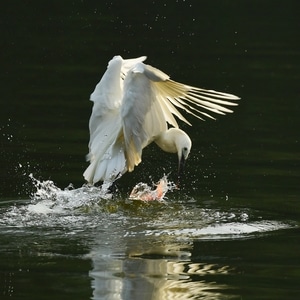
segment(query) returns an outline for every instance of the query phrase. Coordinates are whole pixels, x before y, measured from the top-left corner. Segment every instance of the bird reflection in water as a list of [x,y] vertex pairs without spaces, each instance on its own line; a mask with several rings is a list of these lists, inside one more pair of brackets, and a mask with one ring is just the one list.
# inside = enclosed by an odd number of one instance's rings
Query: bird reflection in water
[[93,299],[97,300],[102,299],[112,300],[121,299],[128,300],[141,299],[145,300],[149,299],[153,300],[176,299],[207,299],[229,299],[233,288],[223,283],[217,283],[217,276],[230,274],[233,269],[229,266],[202,262],[198,263],[191,261],[191,244],[179,244],[173,243],[162,246],[154,246],[144,253],[136,252],[132,249],[128,256],[123,257],[112,255],[94,255],[93,260],[93,270],[89,273],[92,279]]

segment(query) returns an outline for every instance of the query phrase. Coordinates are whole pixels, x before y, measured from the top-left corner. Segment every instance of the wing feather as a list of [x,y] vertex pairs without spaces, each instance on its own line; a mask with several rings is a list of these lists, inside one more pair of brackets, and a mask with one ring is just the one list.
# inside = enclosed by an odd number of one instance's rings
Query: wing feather
[[[200,115],[210,118],[215,119],[209,112],[220,114],[230,113],[233,111],[225,106],[235,106],[238,104],[235,102],[230,102],[241,99],[234,95],[227,93],[210,90],[202,89],[187,85],[179,83],[173,80],[167,79],[167,80],[153,83],[159,95],[160,102],[168,100],[167,101],[173,104],[173,106],[177,107],[184,110],[188,113],[202,120],[204,120]],[[182,117],[183,116],[173,109],[172,113],[185,122],[190,125],[191,125],[187,120]],[[198,106],[201,109],[197,109]]]
[[152,84],[152,80],[157,80],[161,77],[165,78],[166,75],[162,72],[154,68],[151,68],[152,74],[143,63],[138,63],[129,71],[124,81],[123,99],[122,101],[121,116],[123,127],[126,161],[127,159],[127,167],[130,172],[141,162],[142,150],[147,145],[152,142],[156,135],[167,129],[166,119],[161,105],[157,102]]
[[108,64],[106,71],[90,96],[90,100],[94,102],[89,124],[90,133],[89,152],[86,159],[91,162],[84,173],[84,177],[89,183],[94,183],[100,180],[112,180],[121,173],[126,172],[124,149],[124,143],[120,135],[122,127],[120,111],[123,89],[123,83],[122,74],[127,74],[128,70],[138,63],[146,59],[145,56],[133,59],[123,60],[121,56],[115,56]]

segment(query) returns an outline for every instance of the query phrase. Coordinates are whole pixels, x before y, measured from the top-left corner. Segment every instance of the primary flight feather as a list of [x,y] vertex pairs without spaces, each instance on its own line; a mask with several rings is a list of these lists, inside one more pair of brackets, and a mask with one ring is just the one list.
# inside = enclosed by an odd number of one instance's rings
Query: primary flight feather
[[[191,148],[191,141],[187,134],[179,128],[175,117],[190,125],[189,121],[183,116],[179,110],[184,110],[188,113],[202,120],[206,117],[215,119],[210,113],[223,114],[233,111],[228,107],[237,105],[236,101],[239,97],[226,93],[203,89],[176,82],[163,72],[149,65],[144,64],[145,56],[133,59],[124,59],[120,56],[115,56],[109,63],[106,71],[89,99],[94,102],[89,124],[90,135],[88,160],[90,164],[83,175],[88,182],[93,184],[99,181],[112,182],[127,171],[131,171],[142,161],[142,149],[154,141],[162,150],[172,153],[177,153],[179,162],[179,175]],[[168,129],[168,124],[173,127]]]

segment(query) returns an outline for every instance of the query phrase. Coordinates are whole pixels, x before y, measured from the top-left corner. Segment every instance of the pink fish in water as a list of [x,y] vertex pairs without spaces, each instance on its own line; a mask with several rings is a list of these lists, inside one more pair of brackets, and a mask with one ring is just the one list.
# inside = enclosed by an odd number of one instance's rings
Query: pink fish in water
[[162,200],[165,195],[167,191],[173,189],[173,185],[168,182],[166,176],[164,176],[164,177],[160,179],[160,181],[156,184],[154,189],[148,186],[147,184],[143,183],[138,183],[133,189],[130,194],[129,199],[136,200],[149,201],[158,200],[158,201]]

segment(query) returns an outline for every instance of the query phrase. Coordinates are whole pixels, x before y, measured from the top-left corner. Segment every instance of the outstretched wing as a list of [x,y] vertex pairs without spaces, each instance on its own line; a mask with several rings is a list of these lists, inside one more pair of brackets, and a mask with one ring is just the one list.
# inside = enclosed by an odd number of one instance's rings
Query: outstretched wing
[[123,81],[122,77],[127,74],[128,70],[137,63],[145,60],[147,58],[144,56],[138,58],[123,60],[121,56],[116,56],[110,60],[108,64],[107,69],[100,81],[96,86],[93,92],[90,97],[90,100],[94,102],[93,108],[89,123],[90,135],[90,143],[92,143],[95,135],[99,135],[96,132],[99,126],[101,126],[102,121],[109,112],[115,111],[119,111],[121,103],[122,97]]
[[120,107],[122,98],[123,82],[122,76],[127,73],[129,69],[138,62],[146,59],[146,57],[142,57],[134,59],[123,60],[121,56],[115,56],[109,63],[106,71],[100,81],[96,86],[94,92],[90,95],[90,100],[94,102],[93,108],[89,123],[90,134],[89,149],[89,153],[86,159],[91,162],[83,175],[86,180],[91,183],[95,183],[100,180],[106,181],[113,179],[120,174],[126,172],[126,167],[124,151],[124,145],[123,140],[119,137],[121,133],[122,123],[120,113]]
[[122,94],[121,79],[122,57],[114,57],[109,63],[106,71],[90,97],[90,100],[94,102],[91,116],[89,122],[90,135],[89,148],[89,152],[86,159],[91,162],[83,175],[86,180],[91,183],[95,183],[100,180],[106,180],[106,164],[104,163],[108,158],[111,146],[116,139],[117,135],[121,128],[121,124],[119,110]]
[[168,79],[167,80],[154,83],[157,93],[160,102],[166,104],[172,112],[174,114],[179,118],[188,124],[191,125],[178,111],[175,107],[185,110],[188,113],[204,121],[203,117],[215,119],[210,113],[223,114],[234,112],[227,106],[234,106],[238,105],[235,101],[240,99],[240,98],[232,94],[210,90],[203,89],[191,86]]
[[142,63],[138,63],[129,71],[124,81],[123,99],[122,101],[121,114],[125,147],[125,154],[127,162],[127,167],[130,172],[133,168],[141,162],[142,149],[154,140],[156,136],[167,129],[167,125],[163,110],[160,104],[156,99],[155,91],[153,88],[153,80],[161,80],[153,76],[156,74],[149,73],[146,65]]
[[190,125],[192,124],[180,113],[179,109],[183,109],[188,113],[202,120],[204,117],[215,118],[209,113],[224,114],[233,111],[225,106],[234,106],[238,104],[234,102],[240,98],[231,94],[202,89],[179,83],[170,79],[168,75],[153,67],[139,62],[128,73],[125,79],[121,112],[125,146],[125,154],[127,161],[128,170],[132,171],[134,167],[140,163],[143,148],[155,139],[156,136],[167,129],[167,122],[175,127],[179,127],[174,116]]

